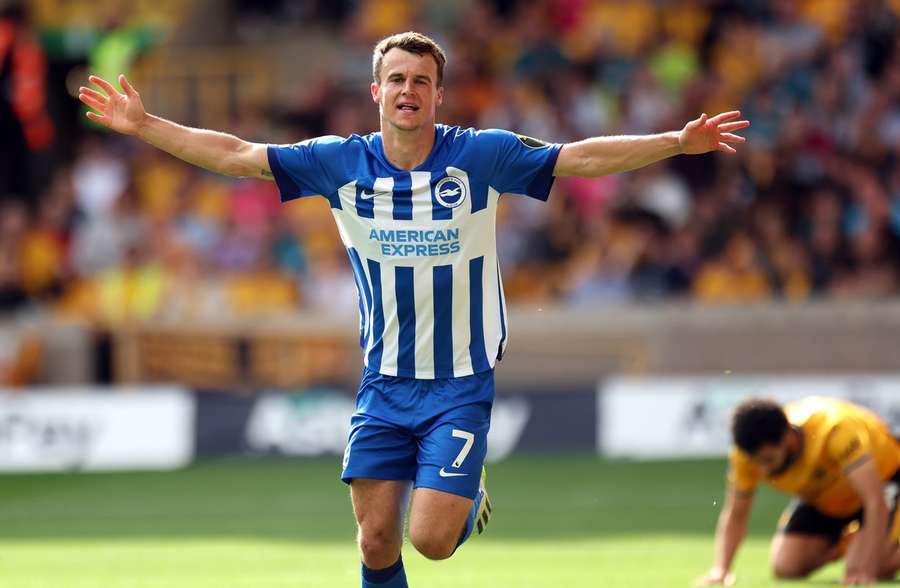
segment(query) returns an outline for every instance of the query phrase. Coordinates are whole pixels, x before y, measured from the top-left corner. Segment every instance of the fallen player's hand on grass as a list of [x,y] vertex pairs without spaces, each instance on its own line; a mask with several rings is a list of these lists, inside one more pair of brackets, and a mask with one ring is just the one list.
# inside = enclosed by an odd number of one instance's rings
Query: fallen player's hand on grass
[[847,572],[841,582],[842,585],[850,585],[854,586],[867,585],[871,585],[877,583],[877,578],[872,574],[857,572]]
[[706,573],[695,580],[693,584],[695,587],[714,586],[718,585],[727,586],[732,586],[735,582],[735,577],[733,573],[723,570],[717,568],[713,568]]

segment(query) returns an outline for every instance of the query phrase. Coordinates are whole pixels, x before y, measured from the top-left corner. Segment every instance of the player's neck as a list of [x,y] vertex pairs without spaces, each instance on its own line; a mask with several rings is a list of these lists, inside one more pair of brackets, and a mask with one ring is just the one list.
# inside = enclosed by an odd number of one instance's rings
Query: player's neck
[[382,137],[384,153],[391,164],[400,169],[411,170],[423,163],[428,157],[435,143],[435,130],[434,125],[427,125],[412,131],[401,130],[388,124],[382,124]]

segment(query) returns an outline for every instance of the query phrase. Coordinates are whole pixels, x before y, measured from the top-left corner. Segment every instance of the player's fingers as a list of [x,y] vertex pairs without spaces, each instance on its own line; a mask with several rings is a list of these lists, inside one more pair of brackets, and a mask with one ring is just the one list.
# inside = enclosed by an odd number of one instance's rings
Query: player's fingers
[[733,133],[723,133],[719,136],[725,141],[730,142],[735,142],[742,143],[746,142],[746,138],[742,136],[731,134]]
[[79,97],[80,101],[92,108],[98,111],[103,111],[105,107],[105,104],[89,96],[80,93]]
[[108,126],[108,121],[107,117],[103,116],[92,111],[87,111],[86,116],[91,120],[97,122],[106,126]]
[[736,153],[736,150],[732,147],[725,143],[721,142],[718,145],[717,150],[720,151],[727,153],[734,154]]
[[79,98],[84,95],[97,101],[104,104],[108,102],[108,97],[90,88],[84,87],[79,87]]
[[701,127],[706,121],[706,113],[702,113],[700,117],[689,122],[686,126],[688,130],[693,130]]
[[729,132],[742,129],[750,126],[750,121],[744,120],[740,121],[725,123],[718,125],[719,130],[725,132]]
[[119,93],[110,83],[103,79],[97,76],[92,75],[88,78],[92,83],[96,85],[102,89],[110,96],[114,95]]
[[728,121],[732,120],[740,116],[740,111],[735,110],[719,114],[709,119],[711,123],[717,124]]
[[120,74],[118,79],[120,85],[125,92],[128,96],[133,97],[137,96],[137,92],[133,87],[128,81],[124,74]]
[[695,587],[706,587],[720,585],[724,584],[725,581],[727,581],[727,577],[724,579],[719,578],[716,576],[709,574],[704,574],[693,581],[692,585]]

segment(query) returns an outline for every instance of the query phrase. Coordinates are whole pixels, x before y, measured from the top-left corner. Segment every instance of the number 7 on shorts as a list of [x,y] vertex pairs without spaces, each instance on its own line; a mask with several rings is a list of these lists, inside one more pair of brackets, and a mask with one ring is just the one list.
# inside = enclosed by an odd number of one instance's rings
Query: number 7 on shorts
[[456,458],[452,463],[452,467],[459,468],[468,455],[474,443],[475,436],[473,433],[458,429],[452,429],[452,437],[464,439],[465,443]]

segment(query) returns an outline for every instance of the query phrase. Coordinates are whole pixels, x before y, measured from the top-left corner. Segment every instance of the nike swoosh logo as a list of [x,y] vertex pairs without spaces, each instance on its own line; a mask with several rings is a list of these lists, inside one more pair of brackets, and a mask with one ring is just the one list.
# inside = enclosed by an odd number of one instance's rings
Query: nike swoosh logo
[[360,198],[366,200],[370,200],[378,196],[383,196],[392,194],[391,192],[381,191],[369,193],[369,192],[363,189],[360,193]]
[[467,476],[470,474],[464,473],[454,473],[446,472],[442,467],[439,472],[440,477],[452,477]]

